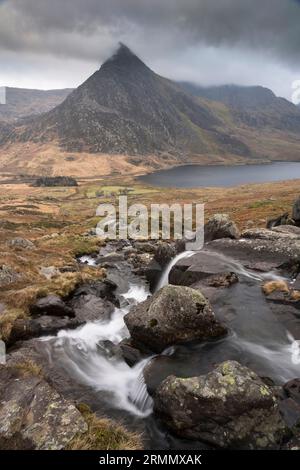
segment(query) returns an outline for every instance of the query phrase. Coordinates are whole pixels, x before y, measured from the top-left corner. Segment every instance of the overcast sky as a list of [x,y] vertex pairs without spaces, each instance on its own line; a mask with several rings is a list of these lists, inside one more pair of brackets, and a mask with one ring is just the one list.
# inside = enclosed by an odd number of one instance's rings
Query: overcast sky
[[0,0],[0,86],[14,86],[46,89],[77,86],[99,67],[114,50],[119,41],[124,42],[153,69],[162,75],[179,80],[187,80],[204,85],[231,83],[247,85],[259,84],[269,87],[278,95],[292,99],[292,82],[300,79],[300,1],[296,0],[76,0]]

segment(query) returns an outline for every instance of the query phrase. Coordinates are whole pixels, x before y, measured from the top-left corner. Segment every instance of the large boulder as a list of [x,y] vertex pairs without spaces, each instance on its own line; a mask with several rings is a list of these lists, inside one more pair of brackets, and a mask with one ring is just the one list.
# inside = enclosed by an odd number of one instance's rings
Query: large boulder
[[215,256],[215,254],[205,250],[198,251],[192,256],[181,259],[172,268],[169,275],[169,282],[174,285],[190,286],[196,283],[205,281],[209,279],[216,278],[216,276],[225,276],[228,274],[230,266],[227,261]]
[[129,330],[134,343],[144,346],[154,352],[161,352],[167,347],[171,345],[197,340],[205,340],[222,336],[227,332],[226,328],[217,321],[209,303],[205,297],[200,292],[188,287],[176,286],[169,285],[163,288],[159,291],[151,298],[141,303],[132,309],[125,317],[125,322]]
[[156,413],[173,432],[184,438],[204,441],[221,448],[263,449],[278,448],[287,430],[286,426],[279,412],[277,400],[271,389],[251,370],[234,361],[228,361],[219,365],[211,372],[206,375],[185,379],[172,376],[168,377],[157,389],[154,400]]
[[284,230],[275,230],[260,229],[250,229],[243,232],[239,240],[227,239],[223,239],[215,240],[208,244],[207,249],[208,250],[220,253],[224,260],[224,256],[232,258],[238,261],[248,268],[261,271],[269,271],[284,266],[287,268],[298,265],[300,257],[300,243],[299,234],[292,229]]
[[7,343],[8,347],[19,341],[24,341],[41,336],[52,335],[63,329],[73,329],[78,327],[85,323],[78,318],[63,317],[48,315],[41,315],[41,316],[25,318],[20,318],[14,321]]
[[205,242],[209,242],[216,239],[229,238],[233,239],[237,239],[241,236],[239,230],[234,222],[230,219],[229,215],[225,214],[216,214],[206,223],[204,228]]
[[87,425],[81,414],[72,403],[61,397],[39,374],[39,368],[31,362],[19,364],[15,367],[8,367],[0,366],[0,449],[21,450],[62,450],[71,442],[73,438],[87,431]]
[[32,315],[41,315],[62,316],[66,316],[73,317],[75,316],[74,312],[59,296],[55,295],[49,295],[37,300],[36,303],[31,306],[31,311]]
[[300,198],[299,196],[295,202],[294,201],[292,212],[292,218],[296,223],[298,226],[300,223]]
[[86,295],[82,295],[75,298],[69,304],[74,312],[77,319],[82,322],[102,320],[108,320],[111,316],[112,312],[114,311],[115,307],[110,301],[103,299],[92,294],[88,294]]

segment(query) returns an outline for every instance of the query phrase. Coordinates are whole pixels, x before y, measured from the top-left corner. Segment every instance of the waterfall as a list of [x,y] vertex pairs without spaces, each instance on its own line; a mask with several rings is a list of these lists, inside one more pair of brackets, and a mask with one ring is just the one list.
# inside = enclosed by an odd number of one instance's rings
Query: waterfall
[[163,271],[160,279],[156,287],[156,291],[160,290],[164,286],[168,285],[169,281],[169,276],[170,272],[175,265],[182,259],[188,258],[195,254],[197,252],[191,251],[186,251],[179,254],[170,261]]
[[40,338],[45,344],[45,349],[52,363],[59,363],[62,368],[77,381],[90,387],[99,392],[107,392],[111,403],[115,408],[122,409],[141,417],[145,417],[152,413],[153,402],[147,391],[143,375],[143,369],[152,356],[140,362],[133,367],[129,367],[122,357],[109,349],[111,345],[117,346],[120,341],[130,335],[124,323],[123,318],[129,311],[131,306],[141,302],[149,296],[148,286],[144,282],[139,284],[130,284],[127,292],[122,295],[127,305],[122,308],[116,308],[111,317],[108,321],[89,322],[75,330],[62,330],[54,337]]

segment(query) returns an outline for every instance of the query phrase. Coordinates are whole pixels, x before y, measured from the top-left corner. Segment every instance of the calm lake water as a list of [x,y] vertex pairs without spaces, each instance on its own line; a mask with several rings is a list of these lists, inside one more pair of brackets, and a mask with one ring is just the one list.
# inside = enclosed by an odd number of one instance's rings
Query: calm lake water
[[151,185],[163,187],[191,188],[202,187],[227,187],[253,183],[260,183],[300,178],[300,162],[279,162],[270,164],[254,165],[232,166],[210,166],[190,165],[172,168],[171,169],[158,171],[151,174],[141,176],[139,179]]

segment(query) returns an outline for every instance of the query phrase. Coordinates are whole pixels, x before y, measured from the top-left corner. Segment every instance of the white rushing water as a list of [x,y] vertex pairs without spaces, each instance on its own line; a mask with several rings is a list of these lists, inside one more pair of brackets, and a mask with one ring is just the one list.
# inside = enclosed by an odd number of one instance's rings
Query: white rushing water
[[[90,322],[76,329],[60,331],[57,336],[43,339],[49,355],[50,360],[59,362],[71,376],[79,382],[92,387],[95,391],[106,395],[110,405],[118,409],[125,410],[139,417],[146,417],[152,413],[153,403],[147,391],[143,375],[143,369],[153,356],[142,361],[130,368],[120,355],[111,348],[130,335],[124,323],[124,317],[129,311],[131,307],[147,299],[150,293],[146,282],[138,278],[135,282],[131,283],[127,292],[121,295],[125,306],[121,308],[116,308],[108,321]],[[266,364],[271,374],[274,369],[274,374],[283,382],[298,375],[300,359],[299,345],[287,331],[286,343],[277,343],[275,338],[273,342],[271,330],[269,335],[271,339],[267,344],[260,335],[265,327],[257,324],[258,333],[254,340],[235,334],[228,340],[232,343],[236,343],[249,355],[258,359]],[[221,253],[205,252],[210,256],[217,258],[231,271],[246,279],[246,283],[252,280],[258,282],[269,279],[283,279],[275,273],[258,273],[246,268],[239,262],[227,257]],[[189,251],[178,254],[165,268],[158,283],[156,291],[168,284],[170,271],[180,260],[193,256],[195,252]],[[97,264],[93,258],[87,256],[81,258],[81,262],[92,265]],[[164,354],[173,355],[175,348],[170,348]],[[248,321],[240,315],[240,322]],[[250,310],[247,316],[252,323]],[[292,360],[299,356],[299,363]],[[259,316],[255,320],[260,321]]]
[[92,257],[88,255],[85,255],[79,258],[80,263],[89,265],[90,266],[96,266],[96,260]]
[[164,270],[158,283],[156,287],[156,291],[160,290],[164,286],[168,285],[169,281],[169,276],[170,272],[172,269],[180,260],[188,258],[195,254],[195,251],[186,251],[179,254],[172,259],[169,263]]
[[152,400],[148,394],[142,373],[146,363],[152,358],[147,358],[131,368],[122,358],[110,351],[112,344],[107,344],[107,340],[116,345],[123,339],[130,336],[123,319],[131,306],[143,301],[148,297],[149,291],[146,284],[137,285],[131,284],[128,291],[122,296],[129,302],[125,308],[116,308],[109,321],[103,322],[90,322],[81,327],[74,330],[61,330],[56,337],[44,339],[50,360],[57,361],[75,378],[81,383],[90,386],[96,391],[108,393],[110,403],[116,408],[123,409],[142,417],[148,416],[152,411]]

